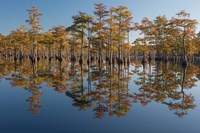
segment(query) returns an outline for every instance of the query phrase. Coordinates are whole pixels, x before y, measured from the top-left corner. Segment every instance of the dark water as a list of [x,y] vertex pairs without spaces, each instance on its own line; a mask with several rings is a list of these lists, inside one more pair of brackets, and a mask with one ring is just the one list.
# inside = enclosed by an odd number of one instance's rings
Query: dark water
[[186,68],[182,68],[181,65],[173,63],[157,63],[153,62],[143,65],[138,61],[134,61],[128,66],[123,66],[103,64],[100,68],[97,62],[90,63],[90,68],[86,63],[81,66],[77,63],[73,64],[68,61],[64,61],[60,63],[53,61],[50,63],[47,61],[41,61],[35,66],[31,65],[29,60],[20,63],[19,61],[15,62],[11,60],[0,60],[0,133],[109,133],[113,132],[118,133],[176,133],[200,133],[200,128],[199,124],[200,120],[200,66],[191,65]]

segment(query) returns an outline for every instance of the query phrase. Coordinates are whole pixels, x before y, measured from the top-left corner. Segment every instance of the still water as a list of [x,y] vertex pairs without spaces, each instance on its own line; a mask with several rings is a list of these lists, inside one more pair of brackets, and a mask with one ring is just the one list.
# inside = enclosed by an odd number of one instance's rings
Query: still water
[[81,66],[77,63],[70,63],[70,61],[64,61],[61,63],[54,61],[48,62],[48,60],[40,61],[34,66],[27,60],[20,62],[7,59],[8,60],[0,60],[0,133],[113,133],[179,133],[199,133],[200,131],[200,66],[196,65],[191,65],[186,68],[182,68],[180,64],[160,62],[160,63],[153,62],[143,65],[138,61],[134,61],[128,66],[109,65],[105,63],[99,66],[97,61],[88,65],[87,63]]

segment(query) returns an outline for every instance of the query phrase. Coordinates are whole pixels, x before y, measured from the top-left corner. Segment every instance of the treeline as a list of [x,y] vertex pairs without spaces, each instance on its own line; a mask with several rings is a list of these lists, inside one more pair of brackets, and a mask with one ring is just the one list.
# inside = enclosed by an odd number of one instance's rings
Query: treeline
[[[40,13],[36,6],[28,10],[29,18],[26,22],[31,26],[28,28],[24,25],[17,29],[12,31],[8,36],[0,35],[0,46],[1,56],[6,57],[4,58],[14,57],[14,61],[18,59],[22,61],[25,58],[30,58],[34,65],[39,59],[49,59],[50,62],[54,58],[61,62],[64,58],[70,58],[72,62],[78,60],[81,64],[85,61],[90,62],[94,60],[98,60],[100,66],[105,59],[109,64],[114,63],[123,64],[129,64],[131,56],[136,58],[141,55],[143,57],[142,62],[144,63],[148,60],[156,59],[157,60],[166,60],[164,61],[172,60],[176,61],[181,60],[184,66],[186,65],[194,59],[194,55],[199,52],[199,43],[200,41],[196,33],[197,20],[190,19],[190,14],[185,11],[180,11],[177,16],[170,19],[168,19],[164,16],[159,16],[153,21],[145,18],[139,23],[134,23],[131,11],[125,6],[112,7],[108,10],[104,4],[100,3],[95,5],[93,16],[83,12],[80,12],[76,15],[72,17],[73,21],[72,25],[67,27],[59,25],[60,26],[55,26],[47,32],[42,32],[41,19],[42,13]],[[136,30],[140,30],[142,36],[138,38],[131,45],[129,33]]]

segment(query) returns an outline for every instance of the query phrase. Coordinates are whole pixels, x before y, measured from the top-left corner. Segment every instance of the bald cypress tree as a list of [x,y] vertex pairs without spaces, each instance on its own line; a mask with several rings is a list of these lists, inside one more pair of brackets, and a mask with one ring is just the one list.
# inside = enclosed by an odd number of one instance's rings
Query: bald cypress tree
[[30,35],[33,45],[32,44],[31,59],[34,64],[35,63],[37,55],[37,49],[38,41],[37,43],[38,33],[42,30],[41,23],[41,18],[40,18],[42,15],[42,13],[40,13],[36,6],[35,6],[31,7],[31,8],[27,10],[29,15],[29,19],[25,21],[32,27],[29,30]]

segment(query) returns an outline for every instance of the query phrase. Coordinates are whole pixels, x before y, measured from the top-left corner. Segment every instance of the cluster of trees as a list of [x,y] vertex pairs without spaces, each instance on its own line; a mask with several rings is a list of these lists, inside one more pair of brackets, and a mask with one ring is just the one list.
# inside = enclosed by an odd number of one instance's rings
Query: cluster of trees
[[[55,58],[61,62],[64,58],[70,58],[72,62],[78,59],[80,63],[83,63],[83,58],[88,62],[98,59],[100,66],[104,59],[110,63],[129,63],[131,55],[137,57],[141,55],[143,57],[142,61],[144,64],[148,60],[156,59],[157,60],[182,60],[183,65],[187,65],[190,61],[194,60],[194,55],[199,52],[199,48],[200,40],[197,36],[196,27],[198,23],[197,20],[190,19],[190,14],[183,10],[176,14],[177,16],[167,20],[166,16],[159,16],[153,21],[146,18],[142,19],[141,23],[133,23],[131,10],[124,6],[112,7],[108,10],[104,4],[100,3],[95,5],[94,15],[93,16],[83,12],[80,12],[76,15],[72,17],[73,21],[72,25],[67,27],[59,25],[54,27],[48,31],[42,33],[41,18],[42,15],[35,6],[28,10],[29,18],[26,22],[30,25],[29,29],[24,25],[13,31],[7,36],[0,34],[0,39],[1,53],[5,58],[13,56],[15,60],[19,59],[21,60],[25,57],[29,57],[33,63],[42,58],[50,59]],[[129,33],[134,30],[139,30],[141,33],[141,37],[137,38],[132,45],[129,39]]]
[[[160,16],[156,17],[156,19],[152,21],[147,18],[142,19],[141,23],[140,24],[136,23],[135,25],[135,29],[140,31],[141,33],[141,37],[136,39],[134,43],[135,45],[135,51],[139,50],[142,54],[143,58],[143,62],[145,62],[154,58],[157,60],[166,60],[164,61],[172,60],[176,61],[177,60],[182,60],[183,65],[185,66],[190,62],[194,60],[194,55],[199,53],[200,44],[200,40],[197,35],[196,28],[197,24],[198,24],[197,20],[193,19],[190,19],[190,14],[188,13],[184,10],[183,10],[176,14],[177,16],[170,19],[169,18],[168,20],[166,16]],[[134,53],[137,54],[139,53]]]
[[79,63],[83,63],[83,59],[86,59],[86,61],[97,59],[101,65],[103,60],[107,59],[107,61],[112,62],[116,61],[119,62],[129,61],[129,57],[131,46],[129,42],[129,33],[132,28],[132,15],[128,8],[124,6],[112,7],[108,11],[104,5],[100,3],[101,4],[95,4],[94,16],[91,16],[84,12],[80,12],[76,15],[72,17],[73,23],[71,26],[67,27],[59,25],[60,26],[55,26],[47,32],[42,33],[41,18],[42,15],[35,6],[28,10],[29,18],[26,22],[30,25],[29,30],[24,24],[18,29],[14,30],[7,36],[0,35],[1,53],[5,58],[13,56],[15,60],[21,60],[25,57],[29,57],[33,64],[42,58],[46,58],[50,60],[53,58],[55,58],[61,62],[64,58],[69,58],[73,61],[79,59]]

